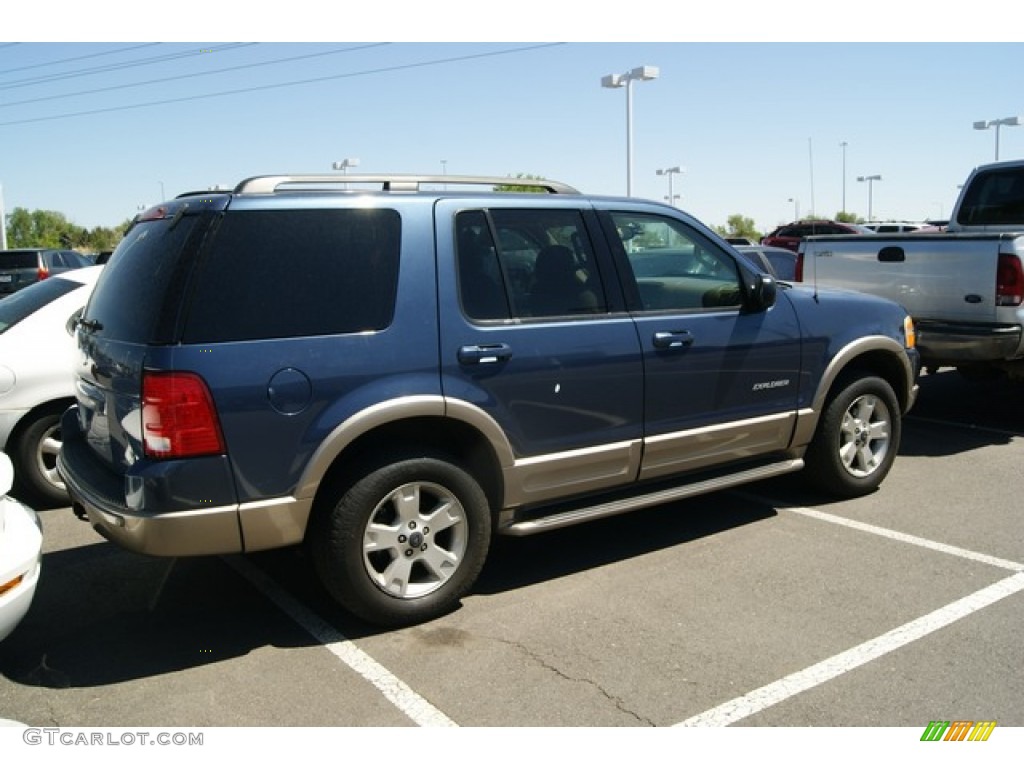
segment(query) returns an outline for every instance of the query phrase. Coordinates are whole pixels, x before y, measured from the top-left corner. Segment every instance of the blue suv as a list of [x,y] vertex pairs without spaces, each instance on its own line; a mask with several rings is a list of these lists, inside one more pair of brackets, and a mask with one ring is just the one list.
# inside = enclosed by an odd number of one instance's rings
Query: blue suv
[[900,306],[878,298],[780,284],[706,227],[674,207],[636,199],[586,196],[563,184],[536,180],[537,192],[501,192],[507,178],[316,175],[251,178],[231,192],[189,194],[142,213],[110,259],[78,324],[77,405],[64,414],[60,468],[76,512],[107,538],[137,552],[168,556],[248,552],[305,543],[327,589],[345,608],[374,624],[396,626],[428,620],[455,608],[476,581],[494,534],[531,534],[803,469],[809,481],[833,494],[850,497],[874,491],[890,469],[899,446],[902,416],[915,402],[918,364],[912,321]]

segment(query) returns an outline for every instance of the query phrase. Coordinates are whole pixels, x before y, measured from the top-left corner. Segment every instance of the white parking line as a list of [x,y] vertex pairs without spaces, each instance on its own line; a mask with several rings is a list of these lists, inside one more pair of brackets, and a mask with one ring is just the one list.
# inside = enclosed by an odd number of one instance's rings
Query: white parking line
[[1013,571],[1024,571],[1024,564],[1019,563],[948,545],[915,536],[808,508],[800,507],[782,507],[774,505],[782,511],[794,513],[859,530],[917,546],[1002,568]]
[[435,727],[458,727],[456,723],[431,704],[316,614],[294,599],[274,581],[241,557],[231,556],[222,559],[272,601],[306,631],[343,662],[375,687],[393,704],[417,725]]
[[840,654],[676,724],[683,727],[700,726],[726,726],[763,710],[795,695],[852,670],[940,629],[997,601],[1024,590],[1024,573],[1018,573],[979,591]]
[[780,510],[810,517],[944,553],[1014,571],[1013,575],[939,609],[846,651],[676,724],[681,727],[730,725],[800,693],[837,677],[953,623],[1002,599],[1024,590],[1024,564],[998,558],[807,508],[791,508],[775,505]]

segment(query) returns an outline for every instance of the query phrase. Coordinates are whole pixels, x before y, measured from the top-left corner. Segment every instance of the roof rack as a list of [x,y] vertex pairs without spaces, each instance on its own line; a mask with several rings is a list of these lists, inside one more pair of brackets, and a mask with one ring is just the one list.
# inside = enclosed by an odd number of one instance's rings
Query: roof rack
[[272,175],[252,177],[242,181],[234,189],[234,193],[268,194],[273,193],[283,186],[306,185],[367,185],[380,184],[383,191],[419,191],[422,184],[501,186],[518,186],[533,187],[551,194],[580,194],[579,190],[556,181],[510,177],[439,175],[389,174],[296,174],[292,175]]

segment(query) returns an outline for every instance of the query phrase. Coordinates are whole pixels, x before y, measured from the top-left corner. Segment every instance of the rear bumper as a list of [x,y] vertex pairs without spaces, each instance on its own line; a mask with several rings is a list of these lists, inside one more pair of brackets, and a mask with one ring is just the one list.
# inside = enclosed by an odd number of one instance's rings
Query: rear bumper
[[303,540],[312,500],[297,500],[290,497],[241,503],[234,502],[234,491],[226,456],[215,456],[171,462],[156,462],[140,467],[138,474],[116,474],[100,462],[81,435],[73,409],[62,420],[63,445],[57,460],[57,469],[65,483],[75,513],[88,522],[103,537],[130,551],[157,556],[192,556],[248,552],[296,544]]
[[914,320],[917,331],[917,346],[925,366],[952,365],[1010,360],[1022,355],[1022,327],[1016,324],[992,325],[961,324],[923,320]]

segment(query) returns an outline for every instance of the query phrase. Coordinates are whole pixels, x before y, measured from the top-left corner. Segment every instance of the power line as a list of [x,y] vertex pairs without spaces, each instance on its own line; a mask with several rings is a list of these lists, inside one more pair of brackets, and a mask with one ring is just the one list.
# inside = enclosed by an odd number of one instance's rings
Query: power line
[[557,42],[532,45],[490,52],[437,59],[420,62],[324,76],[274,84],[270,84],[197,95],[141,103],[59,114],[49,116],[0,122],[0,127],[14,125],[43,122],[73,117],[79,117],[205,99],[290,87],[315,83],[426,67],[525,52],[564,45],[566,43]]
[[[147,43],[139,45],[131,46],[90,54],[67,58],[62,60],[52,61],[4,70],[0,70],[0,75],[16,72],[61,64],[87,59],[110,55],[152,46],[160,45],[162,43]],[[9,43],[0,46],[2,48],[18,45],[18,43]]]
[[208,55],[212,53],[242,47],[257,45],[259,43],[233,43],[209,48],[203,48],[131,61],[79,70],[68,73],[58,74],[0,83],[0,90],[5,90],[75,78],[100,73],[113,71],[197,56]]
[[130,83],[74,92],[34,98],[0,104],[0,109],[4,108],[67,98],[89,95],[134,87],[146,86],[170,82],[178,80],[202,77],[229,72],[298,61],[319,57],[362,50],[389,45],[391,43],[370,43],[353,46],[260,62],[251,63],[196,73],[191,73]]

